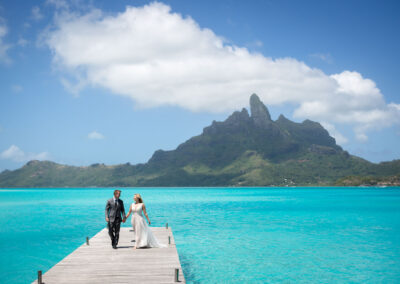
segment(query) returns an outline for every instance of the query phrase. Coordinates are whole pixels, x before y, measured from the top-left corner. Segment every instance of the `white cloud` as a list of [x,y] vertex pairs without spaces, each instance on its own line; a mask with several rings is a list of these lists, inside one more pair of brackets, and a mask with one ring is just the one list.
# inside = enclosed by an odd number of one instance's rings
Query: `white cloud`
[[11,145],[8,149],[4,150],[0,155],[1,160],[2,159],[6,159],[11,160],[15,162],[26,162],[32,160],[47,160],[51,157],[50,156],[48,152],[42,152],[37,154],[33,153],[27,153],[23,152],[20,148],[15,145]]
[[327,93],[323,94],[316,100],[305,101],[300,103],[300,107],[295,110],[294,117],[310,117],[317,120],[333,123],[340,123],[353,125],[356,138],[363,143],[368,139],[366,132],[373,129],[378,129],[383,127],[387,127],[400,122],[400,110],[399,105],[393,103],[389,104],[385,103],[383,96],[372,80],[363,78],[358,72],[343,71],[345,72],[329,76],[337,82],[337,87],[333,93]]
[[[324,122],[328,125],[347,124],[352,126],[357,137],[365,141],[366,131],[380,127],[386,127],[399,122],[400,111],[397,104],[386,104],[383,96],[372,80],[363,78],[358,72],[344,71],[338,74],[328,75],[293,58],[285,58],[273,59],[228,43],[208,29],[200,27],[193,19],[171,12],[170,7],[157,2],[141,7],[129,7],[123,12],[115,15],[103,14],[101,10],[94,9],[84,14],[65,12],[55,17],[55,28],[45,34],[46,42],[53,54],[53,61],[64,73],[64,84],[71,89],[79,91],[85,85],[103,87],[116,94],[132,99],[137,107],[177,106],[194,111],[224,112],[239,109],[247,104],[250,93],[257,93],[268,106],[289,103],[295,106],[294,116],[300,118],[308,118]],[[65,76],[73,75],[78,82],[75,89],[66,83]]]
[[91,139],[100,140],[105,138],[104,135],[103,135],[100,133],[96,131],[94,131],[88,134],[88,138]]
[[65,89],[69,92],[75,96],[78,96],[80,91],[85,87],[85,82],[82,78],[82,80],[77,80],[76,79],[77,83],[74,83],[67,79],[63,77],[60,80]]
[[337,144],[342,145],[347,143],[348,141],[348,139],[344,136],[336,129],[334,125],[327,122],[320,122],[323,127],[329,132],[330,136],[334,137],[336,141]]
[[11,45],[7,44],[4,42],[4,38],[8,32],[8,29],[4,19],[0,17],[0,63],[4,63],[7,64],[11,63],[11,60],[8,55],[7,52]]
[[39,7],[38,6],[34,6],[31,11],[31,15],[32,19],[35,19],[33,20],[38,21],[42,19],[43,17],[42,13],[41,12]]

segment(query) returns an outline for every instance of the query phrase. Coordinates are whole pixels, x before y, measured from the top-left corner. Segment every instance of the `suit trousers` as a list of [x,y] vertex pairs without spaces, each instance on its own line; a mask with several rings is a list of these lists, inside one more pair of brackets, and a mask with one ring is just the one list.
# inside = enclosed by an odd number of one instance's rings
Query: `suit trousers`
[[120,228],[121,220],[120,218],[116,218],[113,222],[111,221],[108,222],[108,229],[109,235],[111,239],[112,246],[116,245],[118,244]]

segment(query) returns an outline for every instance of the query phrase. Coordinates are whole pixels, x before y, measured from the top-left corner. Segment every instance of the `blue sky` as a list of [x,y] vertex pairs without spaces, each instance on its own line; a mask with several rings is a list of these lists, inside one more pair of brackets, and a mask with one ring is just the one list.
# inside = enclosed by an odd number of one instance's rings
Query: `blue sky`
[[400,119],[400,85],[398,75],[400,40],[398,35],[400,4],[396,1],[170,1],[159,2],[139,1],[64,1],[60,0],[32,1],[0,1],[0,170],[18,168],[31,159],[46,159],[71,165],[143,163],[158,149],[170,150],[199,133],[214,120],[221,121],[234,111],[248,106],[248,97],[255,91],[268,107],[274,120],[281,114],[298,122],[308,118],[322,123],[343,148],[354,154],[374,162],[399,159]]

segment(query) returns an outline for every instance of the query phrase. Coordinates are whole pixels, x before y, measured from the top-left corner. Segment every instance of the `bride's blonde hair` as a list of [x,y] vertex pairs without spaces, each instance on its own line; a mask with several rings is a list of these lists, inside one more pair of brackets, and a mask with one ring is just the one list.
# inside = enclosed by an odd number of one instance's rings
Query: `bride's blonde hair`
[[144,203],[142,198],[140,194],[136,194],[133,196],[136,196],[138,200],[139,203]]

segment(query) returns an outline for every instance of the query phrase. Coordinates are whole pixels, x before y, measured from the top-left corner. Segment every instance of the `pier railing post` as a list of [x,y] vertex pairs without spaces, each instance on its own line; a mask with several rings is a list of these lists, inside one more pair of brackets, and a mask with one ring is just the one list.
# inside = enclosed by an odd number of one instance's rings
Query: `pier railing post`
[[166,229],[168,229],[168,223],[166,223]]
[[38,272],[38,284],[43,284],[42,279],[42,272],[40,269]]
[[86,237],[86,244],[89,245],[89,237]]
[[175,268],[174,282],[179,282],[179,269],[177,268]]

